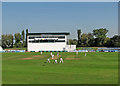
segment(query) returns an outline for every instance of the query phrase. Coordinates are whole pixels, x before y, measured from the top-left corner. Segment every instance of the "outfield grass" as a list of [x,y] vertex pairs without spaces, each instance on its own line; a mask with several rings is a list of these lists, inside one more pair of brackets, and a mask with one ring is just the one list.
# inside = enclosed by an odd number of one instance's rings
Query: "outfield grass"
[[[117,84],[118,82],[118,53],[114,52],[110,53],[111,52],[102,53],[104,52],[89,52],[85,58],[84,54],[86,53],[79,53],[77,56],[76,53],[60,52],[60,54],[63,58],[64,59],[64,63],[60,64],[61,63],[55,64],[52,63],[55,61],[51,60],[53,61],[49,64],[50,63],[46,63],[47,58],[51,57],[50,56],[50,52],[44,52],[43,55],[40,55],[40,53],[34,52],[28,52],[24,53],[3,53],[2,56],[2,63],[3,69],[2,76],[3,84]],[[81,58],[77,60],[73,59],[70,60],[70,58]],[[33,58],[31,59],[26,59],[26,60],[23,58]],[[54,52],[55,55],[58,53]],[[69,60],[65,59],[68,58],[69,58]]]

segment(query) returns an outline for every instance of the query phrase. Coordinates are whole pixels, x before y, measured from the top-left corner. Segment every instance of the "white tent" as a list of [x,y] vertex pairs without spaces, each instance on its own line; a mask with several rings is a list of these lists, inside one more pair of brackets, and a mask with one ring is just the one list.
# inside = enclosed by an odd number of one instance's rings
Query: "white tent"
[[0,47],[0,51],[2,51],[3,50],[1,46]]

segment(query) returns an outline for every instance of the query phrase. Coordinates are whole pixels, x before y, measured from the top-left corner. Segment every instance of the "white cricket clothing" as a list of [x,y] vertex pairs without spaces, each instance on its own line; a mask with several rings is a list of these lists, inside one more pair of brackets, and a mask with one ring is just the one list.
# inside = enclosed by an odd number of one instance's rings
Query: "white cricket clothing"
[[42,52],[41,53],[42,55]]
[[51,55],[52,57],[52,53],[51,51]]
[[54,56],[55,55],[52,55],[52,60]]
[[57,60],[55,60],[55,63],[57,63]]
[[63,59],[61,57],[60,59],[60,64],[62,62],[63,64]]
[[49,61],[50,61],[50,59],[46,59]]
[[85,57],[87,55],[85,52]]
[[51,63],[50,62],[50,59],[48,57],[47,62]]
[[64,59],[60,58],[61,61]]

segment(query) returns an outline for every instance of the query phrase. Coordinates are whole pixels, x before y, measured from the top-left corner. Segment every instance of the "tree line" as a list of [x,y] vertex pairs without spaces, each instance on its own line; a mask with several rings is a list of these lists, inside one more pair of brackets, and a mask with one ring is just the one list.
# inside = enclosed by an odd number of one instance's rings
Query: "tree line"
[[10,34],[3,34],[2,37],[2,41],[1,39],[2,44],[2,48],[11,48],[15,47],[18,48],[27,47],[27,38],[26,40],[28,33],[28,29],[26,29],[26,37],[25,39],[25,34],[24,30],[20,33],[15,33],[14,35]]
[[93,33],[82,33],[81,29],[79,29],[77,30],[77,34],[78,38],[77,36],[78,39],[69,39],[69,43],[68,44],[72,45],[73,44],[78,46],[76,47],[120,47],[120,35],[114,35],[114,36],[110,38],[105,35],[109,32],[108,31],[106,28],[101,28],[99,29],[95,29],[91,32]]
[[[101,28],[99,29],[95,29],[91,32],[93,33],[82,33],[81,29],[78,29],[77,32],[77,38],[79,39],[70,39],[68,40],[68,44],[73,45],[77,45],[77,47],[120,47],[120,35],[114,35],[114,36],[110,38],[105,35],[109,32],[108,31],[106,28]],[[2,37],[2,41],[1,39],[2,44],[2,48],[11,48],[15,47],[18,48],[27,47],[27,38],[26,40],[28,33],[28,29],[26,29],[26,36],[24,30],[20,33],[15,33],[14,35],[10,34],[3,34]]]

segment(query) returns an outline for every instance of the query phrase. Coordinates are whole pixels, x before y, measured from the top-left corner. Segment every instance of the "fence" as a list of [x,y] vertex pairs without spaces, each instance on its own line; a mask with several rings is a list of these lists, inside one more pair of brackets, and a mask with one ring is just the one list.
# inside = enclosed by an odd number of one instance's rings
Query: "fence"
[[25,50],[4,50],[0,51],[0,52],[4,53],[5,52],[25,52]]

